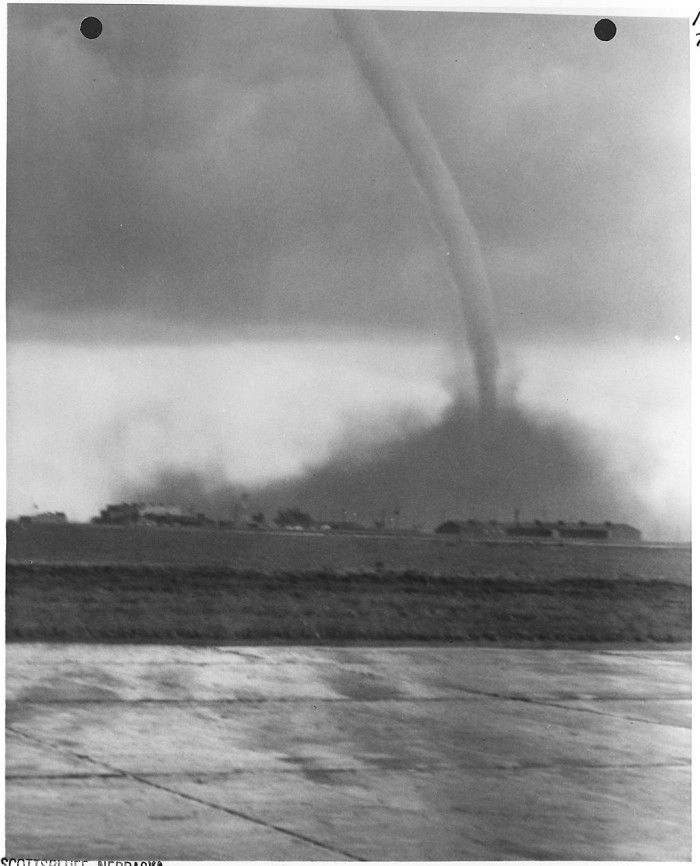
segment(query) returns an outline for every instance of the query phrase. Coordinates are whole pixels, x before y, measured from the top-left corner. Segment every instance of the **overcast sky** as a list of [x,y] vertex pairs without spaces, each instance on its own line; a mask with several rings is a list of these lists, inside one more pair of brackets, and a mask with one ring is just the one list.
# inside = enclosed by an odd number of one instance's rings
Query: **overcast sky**
[[[439,292],[446,295],[444,255],[411,170],[352,60],[329,11],[230,9],[200,7],[11,5],[9,14],[8,259],[10,334],[20,325],[16,312],[52,315],[136,310],[140,318],[221,326],[276,322],[325,323],[434,330],[444,321]],[[387,12],[376,16],[390,48],[445,156],[482,243],[504,336],[564,332],[687,336],[689,329],[689,127],[686,23],[682,20],[618,18],[618,35],[606,44],[593,36],[594,17]],[[105,25],[101,37],[87,41],[77,27],[88,10]]]
[[[401,460],[452,450],[454,460],[475,460],[468,447],[450,438],[457,422],[445,420],[456,399],[454,355],[444,351],[454,314],[446,251],[412,170],[328,11],[168,6],[78,6],[9,5],[7,228],[8,354],[8,509],[20,513],[36,505],[87,518],[114,497],[159,490],[178,491],[172,479],[189,472],[197,489],[231,502],[227,487],[303,480],[323,465],[330,467],[321,496],[307,485],[283,490],[322,503],[343,502],[333,462],[348,450],[388,454],[383,476],[392,475],[391,443],[406,442]],[[507,499],[508,477],[491,486],[474,477],[485,498],[466,502],[473,516],[552,500],[572,517],[627,519],[668,538],[685,533],[689,518],[688,346],[690,333],[689,90],[687,23],[684,19],[616,18],[617,36],[607,44],[594,37],[595,16],[376,12],[391,55],[448,165],[480,240],[495,301],[502,359],[501,400],[524,415],[512,424],[513,440],[501,434],[492,466],[511,465],[520,448],[532,456],[518,471],[518,502]],[[439,483],[430,504],[415,495],[413,515],[443,513]],[[78,30],[86,13],[102,19],[102,36],[88,41]],[[541,482],[554,440],[561,468]],[[436,434],[414,447],[411,437],[427,430]],[[583,436],[595,461],[581,464]],[[591,479],[585,497],[576,498],[583,477]]]

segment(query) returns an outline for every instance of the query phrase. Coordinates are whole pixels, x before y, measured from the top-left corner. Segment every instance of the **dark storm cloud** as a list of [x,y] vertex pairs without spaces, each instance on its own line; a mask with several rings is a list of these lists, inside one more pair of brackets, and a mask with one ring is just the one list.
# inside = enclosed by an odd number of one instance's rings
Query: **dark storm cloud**
[[[206,323],[326,322],[439,328],[445,314],[439,299],[448,298],[444,254],[406,160],[360,78],[327,11],[127,6],[89,7],[105,23],[102,37],[89,42],[77,30],[85,6],[9,6],[8,139],[8,286],[10,329],[16,312],[51,315],[132,310],[141,317]],[[497,299],[502,332],[514,334],[564,329],[669,334],[688,330],[689,241],[687,44],[684,21],[621,18],[615,41],[601,44],[592,34],[593,19],[580,17],[381,13],[378,21],[455,177],[479,234]]]

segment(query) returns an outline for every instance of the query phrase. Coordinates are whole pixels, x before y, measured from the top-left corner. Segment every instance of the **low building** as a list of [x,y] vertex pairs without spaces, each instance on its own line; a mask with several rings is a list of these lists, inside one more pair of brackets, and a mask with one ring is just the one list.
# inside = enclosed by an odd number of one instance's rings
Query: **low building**
[[139,517],[146,518],[174,518],[183,516],[183,512],[181,506],[167,504],[143,503],[138,503],[136,506]]
[[365,526],[355,521],[331,521],[322,524],[331,530],[335,531],[354,532],[363,532],[367,531]]
[[68,523],[66,514],[62,512],[43,512],[31,515],[19,516],[19,522],[21,525],[34,524],[64,524]]
[[106,508],[101,510],[99,516],[93,519],[93,523],[116,524],[122,524],[135,523],[139,517],[138,505],[134,503],[107,504]]
[[496,539],[500,537],[510,539],[555,539],[575,541],[605,541],[625,543],[641,543],[642,537],[640,530],[627,524],[607,522],[601,523],[589,523],[583,520],[576,523],[568,522],[562,520],[555,522],[545,522],[537,520],[529,523],[523,522],[504,524],[494,521],[480,521],[474,519],[466,521],[454,520],[445,521],[435,529],[435,533],[457,535],[461,537],[477,539]]
[[508,537],[537,538],[552,538],[557,537],[557,531],[549,525],[542,524],[541,522],[536,521],[532,523],[519,523],[505,526],[505,533]]
[[99,516],[93,519],[93,523],[115,525],[199,525],[208,521],[204,514],[190,515],[184,514],[181,506],[151,503],[121,503],[117,504],[111,504],[102,509]]
[[510,537],[534,537],[586,541],[618,541],[628,543],[640,542],[642,537],[639,530],[627,524],[617,524],[609,521],[602,523],[589,523],[583,520],[573,523],[560,520],[556,522],[540,522],[512,524],[506,527],[506,534]]
[[445,521],[436,528],[435,532],[441,534],[453,534],[465,537],[476,538],[493,538],[505,535],[505,526],[494,520],[490,521],[480,521],[473,519],[465,521],[455,520]]

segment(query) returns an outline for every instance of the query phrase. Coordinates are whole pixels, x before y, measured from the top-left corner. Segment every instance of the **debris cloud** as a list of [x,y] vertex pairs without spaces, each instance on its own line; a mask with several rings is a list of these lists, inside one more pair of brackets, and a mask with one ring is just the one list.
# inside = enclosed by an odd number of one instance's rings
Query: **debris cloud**
[[457,404],[433,428],[415,431],[388,446],[359,451],[350,444],[324,464],[300,476],[247,487],[226,484],[214,489],[203,484],[202,477],[192,473],[163,473],[154,487],[124,489],[124,495],[168,501],[189,501],[219,517],[230,517],[233,503],[245,492],[252,510],[263,512],[270,521],[279,507],[297,505],[319,520],[357,522],[370,528],[378,520],[388,525],[432,531],[442,520],[453,518],[511,521],[517,508],[523,520],[623,520],[649,527],[649,511],[583,435],[567,424],[540,421],[516,406],[502,406],[491,420],[489,438],[483,436],[482,413],[472,406]]

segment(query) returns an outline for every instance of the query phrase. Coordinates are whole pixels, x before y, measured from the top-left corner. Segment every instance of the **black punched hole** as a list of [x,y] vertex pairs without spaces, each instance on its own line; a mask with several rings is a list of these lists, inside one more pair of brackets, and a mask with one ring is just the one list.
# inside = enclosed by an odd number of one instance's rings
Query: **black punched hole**
[[99,37],[102,32],[102,23],[97,17],[88,17],[83,19],[80,25],[80,30],[83,36],[88,39],[95,39]]
[[601,19],[594,25],[594,32],[597,38],[602,41],[610,41],[615,37],[617,28],[614,22],[609,19]]

